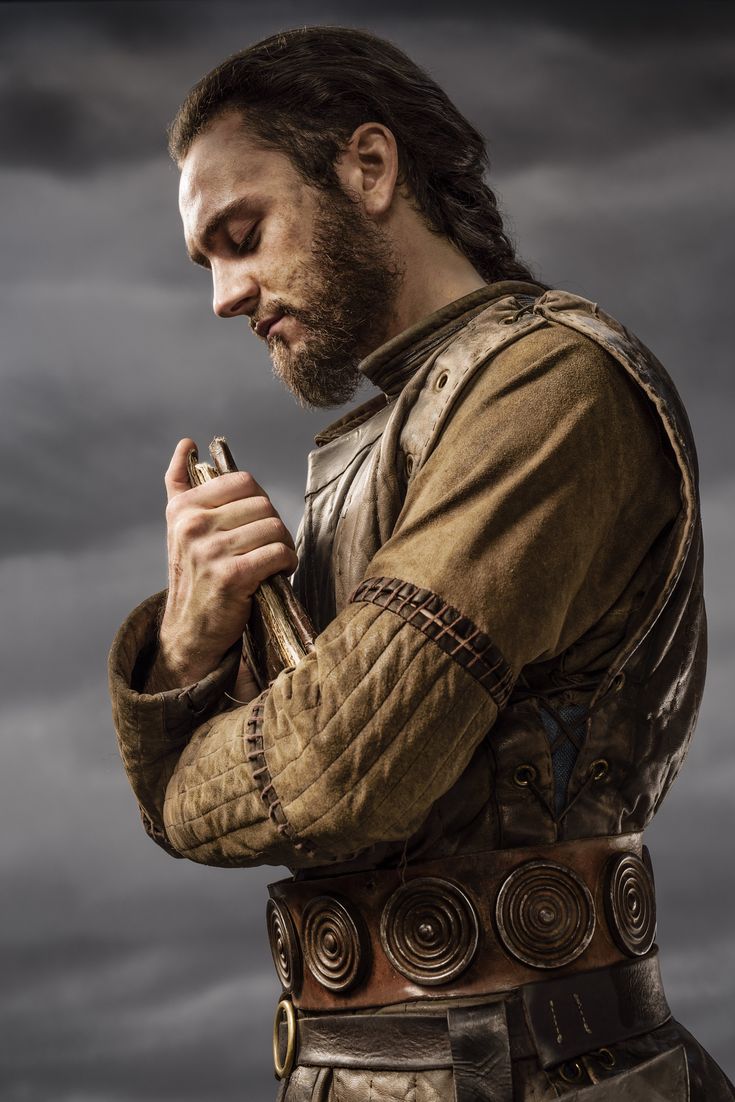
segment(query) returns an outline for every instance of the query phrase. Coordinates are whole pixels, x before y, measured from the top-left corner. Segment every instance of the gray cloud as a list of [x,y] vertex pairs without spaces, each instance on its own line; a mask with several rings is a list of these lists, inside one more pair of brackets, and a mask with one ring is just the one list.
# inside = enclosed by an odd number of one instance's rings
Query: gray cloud
[[[541,5],[525,5],[522,12],[469,4],[449,19],[442,4],[424,6],[419,27],[410,4],[386,5],[371,10],[374,28],[404,47],[451,89],[458,103],[491,138],[494,156],[504,165],[531,164],[552,157],[575,163],[593,156],[605,161],[622,143],[636,149],[651,139],[712,128],[735,113],[735,17],[725,4],[705,4],[706,18],[686,5],[671,5],[663,20],[654,6],[619,6],[614,21],[580,3],[552,13]],[[164,127],[188,87],[219,59],[271,32],[304,22],[309,10],[288,2],[268,7],[214,1],[203,18],[195,3],[118,3],[5,5],[5,80],[0,89],[0,145],[6,162],[76,176],[106,166],[158,156],[165,144]],[[360,3],[325,4],[311,14],[312,21],[363,25],[366,11]],[[53,49],[54,28],[60,28],[66,47],[54,53],[52,65],[36,65],[39,37]],[[487,45],[494,51],[491,69],[487,62]]]

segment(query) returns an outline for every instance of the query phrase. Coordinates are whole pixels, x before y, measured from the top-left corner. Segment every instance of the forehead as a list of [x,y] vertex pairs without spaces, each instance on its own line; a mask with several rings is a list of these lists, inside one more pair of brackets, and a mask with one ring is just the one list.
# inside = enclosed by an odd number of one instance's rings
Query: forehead
[[294,190],[299,186],[300,178],[286,154],[260,147],[250,135],[240,114],[229,113],[211,123],[206,131],[196,138],[182,163],[179,190],[179,208],[187,231],[192,233],[217,210],[234,200],[248,196],[274,196]]

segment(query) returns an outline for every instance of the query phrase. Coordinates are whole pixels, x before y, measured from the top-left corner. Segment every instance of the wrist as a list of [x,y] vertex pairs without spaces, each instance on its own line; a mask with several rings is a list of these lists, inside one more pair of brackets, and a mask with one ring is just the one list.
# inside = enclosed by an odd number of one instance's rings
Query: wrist
[[158,647],[146,683],[146,692],[160,692],[184,687],[200,681],[218,667],[228,648],[204,648],[171,636],[162,630],[159,636]]

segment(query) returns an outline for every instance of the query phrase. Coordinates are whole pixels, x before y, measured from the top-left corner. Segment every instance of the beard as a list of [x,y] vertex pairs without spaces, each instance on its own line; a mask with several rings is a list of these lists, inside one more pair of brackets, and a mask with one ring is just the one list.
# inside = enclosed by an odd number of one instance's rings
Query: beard
[[319,194],[315,216],[310,263],[301,265],[297,273],[304,305],[296,309],[283,302],[268,304],[301,322],[305,332],[302,348],[296,352],[277,334],[269,342],[274,375],[282,381],[303,407],[326,408],[345,403],[353,397],[363,377],[359,369],[360,361],[385,340],[403,274],[387,237],[364,213],[359,203],[340,189]]

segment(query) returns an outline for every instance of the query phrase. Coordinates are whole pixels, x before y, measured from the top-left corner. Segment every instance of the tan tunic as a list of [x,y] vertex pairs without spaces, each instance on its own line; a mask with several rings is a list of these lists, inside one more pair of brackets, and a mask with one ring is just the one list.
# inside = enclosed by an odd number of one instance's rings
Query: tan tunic
[[[405,849],[410,857],[508,843],[492,786],[492,729],[520,676],[534,688],[562,687],[564,703],[589,701],[660,565],[660,547],[682,507],[681,480],[659,422],[639,389],[601,345],[544,317],[523,329],[524,296],[539,289],[501,283],[468,297],[368,358],[363,369],[388,394],[327,432],[311,463],[326,470],[331,450],[349,452],[345,498],[328,506],[342,521],[338,544],[319,545],[318,518],[307,502],[304,569],[297,581],[321,630],[313,654],[285,673],[252,705],[231,708],[224,692],[234,681],[239,653],[233,648],[219,669],[199,685],[153,696],[139,692],[141,667],[154,641],[161,594],[138,607],[117,635],[111,657],[111,690],[122,757],[151,834],[179,855],[214,865],[284,864],[295,870],[342,862],[368,864],[392,860]],[[408,454],[406,428],[426,386],[439,386],[437,355],[461,366],[465,351],[478,362],[459,389],[424,453]],[[482,340],[499,319],[517,322],[522,326],[512,342],[484,356]],[[391,598],[390,581],[363,588],[356,602],[348,597],[364,579],[398,579],[413,601]],[[437,611],[448,607],[451,626],[438,629]],[[414,611],[422,603],[434,620]]]

